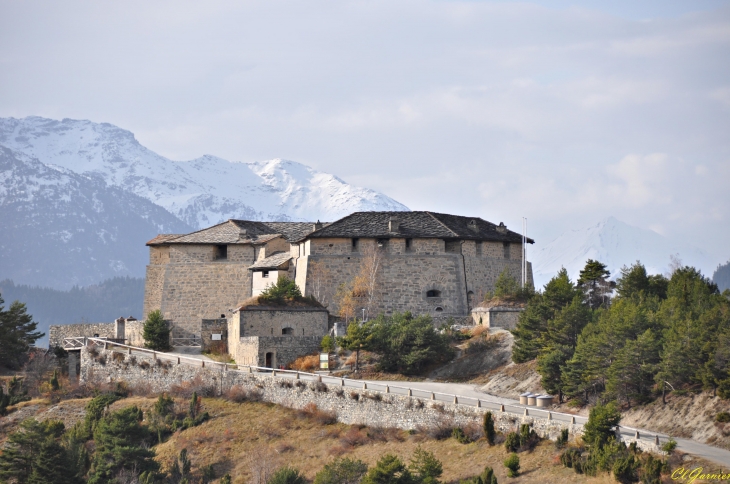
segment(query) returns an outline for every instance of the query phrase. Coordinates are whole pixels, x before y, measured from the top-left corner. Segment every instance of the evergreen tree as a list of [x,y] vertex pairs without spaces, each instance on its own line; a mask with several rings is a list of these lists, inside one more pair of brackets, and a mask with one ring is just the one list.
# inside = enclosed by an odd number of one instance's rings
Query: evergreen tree
[[436,458],[432,452],[425,451],[419,446],[414,452],[409,467],[413,474],[414,480],[420,484],[440,484],[439,478],[443,475],[443,467],[441,462]]
[[302,474],[297,469],[287,466],[278,469],[267,481],[266,484],[306,484],[306,480]]
[[[63,422],[50,420],[41,422],[31,418],[23,421],[19,426],[19,430],[10,434],[0,456],[0,482],[14,482],[27,483],[34,471],[39,475],[51,475],[43,473],[52,471],[54,467],[53,462],[49,461],[49,448],[44,449],[44,447],[56,442],[60,439],[64,432]],[[44,469],[36,470],[41,465]],[[54,482],[52,479],[46,482]]]
[[656,297],[660,299],[666,299],[668,281],[663,275],[648,275],[645,268],[638,260],[635,264],[630,267],[625,266],[620,269],[621,275],[616,282],[616,287],[617,297],[626,299],[635,298],[641,300],[650,297]]
[[563,345],[555,345],[547,352],[540,355],[537,360],[537,372],[542,376],[541,383],[542,387],[550,394],[557,394],[559,402],[562,403],[565,389],[565,381],[563,377],[564,368],[571,357],[574,349]]
[[346,335],[338,338],[338,342],[341,347],[350,351],[356,351],[355,371],[359,371],[359,355],[361,350],[368,349],[369,342],[371,334],[369,325],[365,323],[362,323],[357,320],[353,320],[347,327]]
[[144,344],[146,348],[158,351],[168,351],[170,348],[170,329],[168,325],[164,320],[160,310],[156,310],[149,313],[147,320],[144,322],[143,331]]
[[634,402],[639,404],[647,402],[651,399],[651,393],[659,357],[660,346],[651,329],[648,329],[634,341],[628,340],[625,345],[617,354],[608,371],[607,392],[619,402],[625,402],[629,409]]
[[4,301],[0,295],[0,366],[4,366],[10,368],[19,368],[21,358],[37,340],[44,336],[44,333],[36,331],[37,323],[33,321],[33,317],[26,312],[26,305],[17,301],[13,302],[8,310],[3,307]]
[[606,265],[596,260],[589,259],[584,268],[580,273],[577,283],[577,287],[582,291],[586,302],[592,310],[602,306],[608,306],[610,301],[610,297],[616,284],[608,279],[610,275]]
[[589,418],[584,427],[583,441],[590,447],[597,450],[603,447],[615,438],[615,429],[618,425],[621,419],[621,414],[612,402],[605,405],[597,405],[589,411]]
[[69,467],[69,455],[66,449],[56,439],[47,439],[41,443],[38,454],[35,459],[33,469],[27,481],[30,484],[80,484],[84,481]]
[[415,484],[415,480],[406,466],[396,455],[390,454],[386,454],[380,458],[374,467],[370,468],[368,472],[362,480],[362,484]]
[[483,424],[483,428],[486,440],[490,446],[495,445],[495,440],[496,434],[495,430],[493,417],[491,412],[487,412],[484,416]]
[[101,419],[94,430],[94,442],[96,447],[88,482],[92,484],[109,482],[120,470],[135,470],[140,473],[157,471],[160,465],[153,460],[154,452],[148,448],[148,443],[152,440],[146,427],[141,425],[142,413],[136,406],[131,406],[113,413]]
[[554,318],[557,313],[572,302],[575,296],[580,294],[568,276],[567,272],[564,268],[546,284],[543,292],[532,297],[528,303],[526,309],[520,314],[517,326],[512,332],[515,338],[512,358],[515,363],[522,363],[536,358],[550,342],[546,334],[548,330],[548,321]]
[[322,470],[315,475],[314,484],[359,484],[368,469],[367,464],[362,461],[348,458],[338,458],[331,463],[324,466]]
[[259,302],[274,304],[281,304],[286,300],[295,300],[302,299],[302,295],[300,290],[296,283],[292,280],[283,275],[278,276],[277,283],[267,286],[259,296]]

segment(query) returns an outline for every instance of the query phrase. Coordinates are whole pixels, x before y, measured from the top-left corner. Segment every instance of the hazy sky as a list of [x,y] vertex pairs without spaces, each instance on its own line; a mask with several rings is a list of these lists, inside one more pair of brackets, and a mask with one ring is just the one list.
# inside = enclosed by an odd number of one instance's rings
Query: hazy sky
[[178,161],[211,154],[232,160],[291,159],[337,175],[349,182],[377,189],[413,208],[482,216],[519,230],[521,216],[528,217],[532,235],[542,243],[566,230],[582,228],[608,215],[706,249],[725,261],[730,252],[730,1],[542,1],[538,2],[310,1],[194,2],[128,1],[120,2],[0,1],[0,117],[36,115],[108,122],[133,131],[142,145]]

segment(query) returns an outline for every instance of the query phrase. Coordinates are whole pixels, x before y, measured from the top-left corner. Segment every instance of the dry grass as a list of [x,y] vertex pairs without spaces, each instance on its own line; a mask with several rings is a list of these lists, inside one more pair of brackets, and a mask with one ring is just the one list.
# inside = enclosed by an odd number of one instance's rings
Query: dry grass
[[338,424],[323,426],[312,419],[298,417],[296,411],[264,403],[252,403],[236,404],[218,399],[204,399],[204,409],[215,417],[200,426],[177,433],[167,442],[156,447],[158,459],[166,468],[182,448],[187,448],[195,469],[212,463],[217,476],[230,471],[235,483],[258,482],[273,467],[286,463],[300,469],[310,481],[322,467],[338,456],[360,459],[373,466],[384,453],[395,453],[408,461],[418,445],[433,453],[443,462],[444,470],[443,482],[452,482],[479,474],[487,464],[494,468],[500,482],[528,483],[549,483],[553,482],[605,484],[614,483],[613,479],[606,476],[587,478],[552,462],[557,452],[552,443],[542,443],[533,452],[520,454],[523,475],[515,479],[508,479],[502,462],[508,454],[501,446],[490,447],[483,441],[465,445],[450,439],[438,441],[419,435],[410,435],[405,431]]

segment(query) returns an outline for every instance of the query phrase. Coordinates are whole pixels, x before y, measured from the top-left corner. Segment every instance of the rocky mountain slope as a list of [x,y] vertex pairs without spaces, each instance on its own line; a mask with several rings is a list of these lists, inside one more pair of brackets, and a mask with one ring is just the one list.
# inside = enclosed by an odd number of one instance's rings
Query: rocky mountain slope
[[231,218],[258,220],[331,221],[357,210],[409,210],[405,206],[373,190],[349,185],[335,176],[317,171],[298,163],[278,159],[256,163],[230,162],[210,155],[186,162],[171,161],[142,146],[130,132],[109,124],[65,119],[60,121],[36,117],[22,119],[0,118],[0,225],[0,279],[10,279],[17,283],[64,289],[77,285],[90,285],[115,276],[143,277],[147,260],[145,242],[159,233],[186,233]]
[[299,163],[278,159],[254,163],[232,162],[209,155],[190,161],[173,161],[157,154],[141,145],[130,132],[110,124],[66,119],[60,121],[36,117],[0,119],[0,144],[38,159],[43,163],[57,165],[78,174],[94,175],[109,185],[118,187],[148,200],[164,208],[189,225],[200,229],[230,218],[257,220],[333,221],[355,211],[378,210],[401,211],[409,208],[374,190],[349,185],[334,175],[320,172]]
[[146,199],[116,187],[106,185],[103,179],[94,175],[80,175],[59,167],[48,166],[31,157],[0,146],[0,259],[0,279],[11,279],[17,283],[67,289],[75,285],[87,285],[116,276],[142,276],[148,259],[145,242],[160,232],[180,233],[193,230],[190,226],[182,222],[163,208]]
[[593,226],[583,229],[566,232],[527,257],[533,260],[536,287],[542,287],[564,266],[573,280],[577,279],[580,270],[584,268],[587,259],[599,260],[608,266],[614,278],[619,275],[619,269],[624,265],[628,266],[639,260],[644,264],[648,272],[654,274],[668,272],[670,263],[670,256],[678,255],[683,264],[696,267],[709,277],[719,262],[706,252],[693,246],[679,244],[653,231],[631,226],[612,217],[608,217]]

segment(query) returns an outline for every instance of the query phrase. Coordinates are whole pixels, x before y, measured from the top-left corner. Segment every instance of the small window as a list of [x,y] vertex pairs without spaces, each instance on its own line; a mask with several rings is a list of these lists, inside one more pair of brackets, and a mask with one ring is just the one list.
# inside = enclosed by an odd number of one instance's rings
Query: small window
[[441,296],[441,292],[438,290],[429,290],[426,295],[430,298],[436,298]]
[[352,238],[352,251],[356,251],[358,250],[359,238]]
[[405,248],[407,252],[412,250],[412,239],[408,238],[406,239],[405,240]]
[[269,271],[267,270],[263,271],[262,272],[262,278],[268,278],[269,276]]
[[225,319],[225,314],[221,314],[220,318],[223,319]]
[[282,329],[282,335],[293,335],[294,333],[294,332],[293,328],[288,327]]
[[476,244],[476,255],[478,256],[482,256],[482,249],[483,251],[482,245],[482,241],[477,241]]
[[508,242],[503,242],[503,256],[505,259],[509,259],[510,257],[510,243]]
[[443,308],[439,306],[438,305],[435,309],[436,312],[442,312],[443,310]]
[[216,245],[215,248],[215,259],[218,260],[226,260],[227,258],[227,245]]
[[388,239],[377,239],[377,246],[384,249],[387,248],[388,243]]

